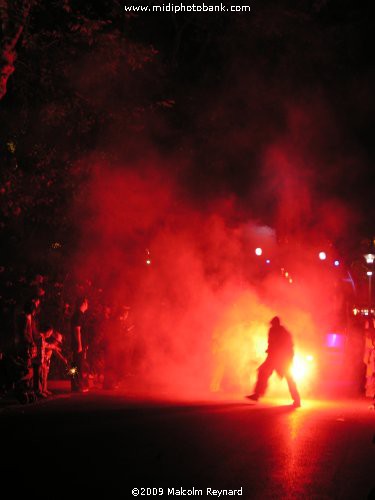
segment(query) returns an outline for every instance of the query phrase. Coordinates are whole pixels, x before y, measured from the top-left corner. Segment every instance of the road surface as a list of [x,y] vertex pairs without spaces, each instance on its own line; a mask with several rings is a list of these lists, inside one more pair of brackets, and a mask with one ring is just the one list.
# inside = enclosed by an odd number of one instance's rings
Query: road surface
[[[258,499],[363,499],[375,497],[375,412],[369,408],[371,401],[363,399],[331,401],[304,401],[302,408],[294,409],[284,401],[268,399],[254,405],[239,396],[197,401],[147,400],[129,394],[96,390],[80,395],[72,395],[63,390],[59,395],[32,405],[22,406],[9,401],[0,405],[1,445],[1,484],[15,494],[37,492],[39,498],[54,498],[57,493],[67,498],[91,498],[132,499],[138,491],[139,498],[235,498]],[[1,498],[13,498],[8,493]]]

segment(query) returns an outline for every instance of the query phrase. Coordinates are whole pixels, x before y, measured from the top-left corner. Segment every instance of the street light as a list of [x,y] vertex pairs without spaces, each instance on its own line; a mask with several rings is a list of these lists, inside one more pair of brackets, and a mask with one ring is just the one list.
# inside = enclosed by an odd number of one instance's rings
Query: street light
[[375,255],[371,253],[367,253],[369,254],[365,254],[364,257],[366,261],[367,264],[373,264],[373,263],[375,259]]
[[[369,314],[371,314],[372,300],[372,277],[373,271],[369,270],[368,269],[367,274],[369,281],[368,301],[369,305]],[[373,264],[375,259],[375,255],[371,253],[369,253],[364,255],[365,260],[368,265],[372,265]]]
[[367,271],[367,275],[369,279],[368,299],[369,305],[369,315],[371,314],[371,310],[372,294],[372,271]]

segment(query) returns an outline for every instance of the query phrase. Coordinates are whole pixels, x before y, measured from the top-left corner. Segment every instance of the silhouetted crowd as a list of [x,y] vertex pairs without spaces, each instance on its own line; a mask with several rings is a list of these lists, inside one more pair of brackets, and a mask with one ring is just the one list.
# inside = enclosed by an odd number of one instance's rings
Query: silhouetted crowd
[[[64,280],[52,279],[48,275],[36,274],[28,277],[0,267],[0,398],[12,397],[23,403],[33,402],[38,399],[47,398],[51,393],[48,387],[49,378],[70,380],[72,392],[86,392],[94,386],[110,389],[116,388],[128,377],[136,374],[137,359],[141,359],[141,350],[129,305],[119,300],[109,300],[105,290],[87,279],[81,282],[76,282],[68,276]],[[364,382],[363,393],[368,397],[375,397],[375,319],[371,315],[359,329],[361,343],[364,339],[364,353],[362,346],[355,356],[360,364]],[[260,372],[259,384],[251,398],[256,400],[264,391],[265,383],[275,366],[265,363],[267,370]],[[293,401],[298,406],[300,397],[289,380]]]
[[96,286],[89,280],[79,283],[68,280],[52,280],[47,275],[37,274],[30,278],[12,273],[1,267],[0,272],[0,398],[15,398],[21,403],[29,403],[50,396],[51,392],[48,387],[48,381],[51,375],[59,379],[70,379],[72,392],[87,392],[89,387],[96,386],[111,389],[116,388],[124,378],[132,374],[133,367],[135,338],[129,305],[119,302],[115,304],[106,299],[104,290]]

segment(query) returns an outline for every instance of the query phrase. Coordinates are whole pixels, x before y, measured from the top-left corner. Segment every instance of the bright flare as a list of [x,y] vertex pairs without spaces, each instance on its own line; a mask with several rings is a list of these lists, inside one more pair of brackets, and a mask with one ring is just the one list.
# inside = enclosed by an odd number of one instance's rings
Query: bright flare
[[311,355],[307,355],[303,356],[296,354],[294,358],[293,364],[291,370],[291,372],[296,382],[300,382],[311,376],[313,371],[313,365],[314,357]]

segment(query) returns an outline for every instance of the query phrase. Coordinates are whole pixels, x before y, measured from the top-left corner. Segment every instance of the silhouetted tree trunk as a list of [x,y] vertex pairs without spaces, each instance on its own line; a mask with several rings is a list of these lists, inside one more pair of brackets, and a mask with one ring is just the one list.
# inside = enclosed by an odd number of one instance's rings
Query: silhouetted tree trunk
[[24,28],[32,4],[32,0],[0,0],[0,87],[0,99],[2,99],[6,93],[8,80],[15,68],[14,64],[16,59],[16,46]]

